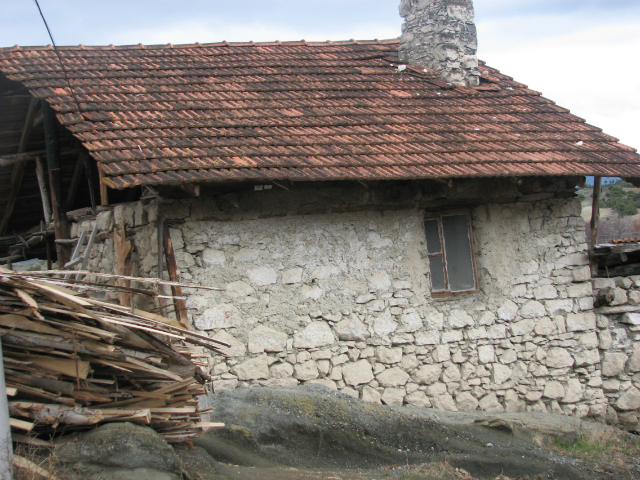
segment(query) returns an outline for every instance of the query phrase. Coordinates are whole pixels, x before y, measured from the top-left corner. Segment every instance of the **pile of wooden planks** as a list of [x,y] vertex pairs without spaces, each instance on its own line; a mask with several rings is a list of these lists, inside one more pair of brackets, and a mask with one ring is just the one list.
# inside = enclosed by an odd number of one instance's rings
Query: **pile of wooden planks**
[[[186,329],[175,320],[142,310],[110,303],[96,298],[108,291],[155,297],[158,290],[141,288],[144,284],[176,286],[171,282],[84,272],[94,278],[105,277],[116,281],[107,284],[65,278],[66,272],[15,272],[0,268],[0,332],[12,428],[20,438],[27,431],[39,435],[88,428],[103,422],[128,421],[151,426],[172,443],[188,442],[200,429],[218,425],[203,422],[201,416],[209,412],[198,407],[198,396],[204,394],[210,379],[202,362],[207,350],[216,351],[222,343]],[[125,286],[134,280],[136,287]],[[181,285],[185,287],[208,288],[192,285]]]

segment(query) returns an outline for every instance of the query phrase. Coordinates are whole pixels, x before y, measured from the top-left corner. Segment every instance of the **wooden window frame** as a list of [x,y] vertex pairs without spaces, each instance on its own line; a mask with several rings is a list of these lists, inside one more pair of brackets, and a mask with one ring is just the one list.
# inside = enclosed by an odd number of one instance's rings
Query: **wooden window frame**
[[446,298],[472,294],[479,292],[478,283],[478,279],[475,254],[475,250],[471,212],[466,209],[458,209],[456,210],[450,210],[439,212],[425,212],[424,217],[423,224],[424,233],[426,242],[426,228],[424,225],[424,221],[438,219],[438,229],[440,237],[441,250],[439,253],[429,254],[427,249],[427,255],[429,259],[430,279],[431,283],[431,258],[441,256],[444,270],[445,283],[449,289],[448,275],[445,252],[446,245],[444,238],[442,224],[442,217],[447,216],[466,215],[467,221],[469,239],[473,274],[475,288],[470,290],[456,291],[446,290],[434,291],[431,284],[431,293],[432,298]]

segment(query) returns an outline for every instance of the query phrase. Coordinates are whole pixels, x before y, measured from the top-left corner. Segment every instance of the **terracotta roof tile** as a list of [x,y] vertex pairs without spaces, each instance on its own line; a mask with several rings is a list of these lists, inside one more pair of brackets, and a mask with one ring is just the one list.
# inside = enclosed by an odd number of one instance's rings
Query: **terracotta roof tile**
[[105,174],[105,183],[114,188],[145,185],[228,181],[410,179],[459,176],[574,175],[640,176],[640,155],[534,91],[482,63],[484,81],[478,88],[454,88],[420,66],[410,66],[402,73],[396,72],[398,39],[378,41],[229,43],[104,47],[64,47],[60,49],[80,111],[51,47],[15,47],[0,49],[0,70],[10,79],[22,82],[34,95],[51,103],[60,121],[84,144]]

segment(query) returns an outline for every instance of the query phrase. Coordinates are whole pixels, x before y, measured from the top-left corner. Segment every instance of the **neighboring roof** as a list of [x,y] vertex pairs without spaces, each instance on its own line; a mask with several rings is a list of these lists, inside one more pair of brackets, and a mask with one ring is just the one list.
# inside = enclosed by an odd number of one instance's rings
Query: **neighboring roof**
[[397,58],[398,39],[388,41],[233,43],[183,45],[108,47],[64,47],[59,49],[81,109],[80,115],[52,47],[17,47],[0,49],[0,69],[9,79],[22,82],[32,94],[51,102],[61,123],[79,139],[97,161],[108,185],[116,189],[141,185],[230,181],[311,180],[374,180],[488,176],[565,175],[640,176],[640,154],[519,83],[480,62],[484,80],[478,88],[460,88],[444,83],[433,73],[411,66],[399,73]]

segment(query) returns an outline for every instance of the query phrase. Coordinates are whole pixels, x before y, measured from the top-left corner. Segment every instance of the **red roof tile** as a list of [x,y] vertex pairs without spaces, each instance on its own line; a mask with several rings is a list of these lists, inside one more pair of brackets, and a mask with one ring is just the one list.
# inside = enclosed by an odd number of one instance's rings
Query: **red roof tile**
[[51,103],[61,123],[80,139],[99,165],[109,186],[120,189],[136,185],[252,180],[361,180],[523,175],[571,175],[640,176],[640,154],[509,77],[481,63],[483,82],[478,88],[455,88],[419,66],[409,66],[403,73],[397,73],[397,40],[375,41],[320,42],[220,43],[213,44],[106,47],[62,47],[60,51],[80,109],[80,113],[52,47],[0,48],[0,69],[8,78],[22,82],[35,95]]

